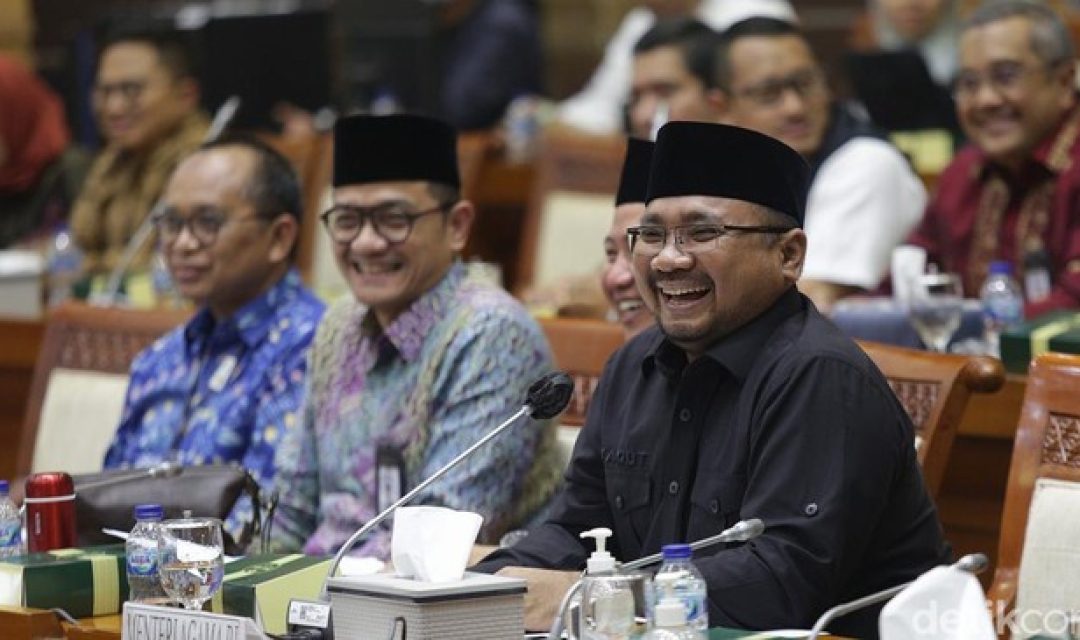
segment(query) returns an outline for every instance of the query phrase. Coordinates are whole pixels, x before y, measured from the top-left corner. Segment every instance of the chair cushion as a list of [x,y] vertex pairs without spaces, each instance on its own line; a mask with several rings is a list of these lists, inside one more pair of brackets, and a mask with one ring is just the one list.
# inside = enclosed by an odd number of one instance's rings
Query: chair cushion
[[1026,529],[1018,582],[1016,613],[1018,639],[1040,634],[1050,638],[1063,637],[1064,619],[1060,613],[1067,608],[1080,612],[1080,543],[1080,483],[1043,478],[1036,481]]
[[595,272],[603,263],[603,240],[609,230],[613,203],[613,195],[599,195],[579,192],[555,191],[546,197],[541,218],[533,282],[537,286],[549,285],[563,278]]
[[50,374],[44,399],[35,443],[32,471],[65,471],[73,474],[100,471],[105,453],[119,423],[128,381],[128,376],[76,369],[56,368]]

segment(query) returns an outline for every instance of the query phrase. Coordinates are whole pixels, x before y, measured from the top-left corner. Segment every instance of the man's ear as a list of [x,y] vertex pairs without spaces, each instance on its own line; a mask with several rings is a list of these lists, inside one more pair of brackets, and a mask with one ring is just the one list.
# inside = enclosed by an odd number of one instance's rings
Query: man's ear
[[198,83],[193,77],[183,77],[176,80],[174,87],[177,98],[186,111],[193,111],[199,106],[200,94],[200,88]]
[[781,262],[781,272],[785,280],[791,283],[796,282],[801,276],[806,253],[807,240],[804,230],[799,227],[788,231],[783,234],[778,242],[778,255]]
[[706,102],[709,106],[710,110],[716,115],[717,122],[723,122],[726,118],[726,112],[729,106],[727,95],[720,89],[715,87],[706,90],[704,95]]
[[460,200],[452,206],[447,216],[447,232],[451,249],[456,253],[460,253],[464,248],[468,240],[472,225],[475,218],[475,207],[469,200]]
[[297,218],[293,214],[281,213],[272,222],[271,234],[272,234],[268,258],[273,263],[289,262],[297,249],[294,249],[299,241],[299,226]]

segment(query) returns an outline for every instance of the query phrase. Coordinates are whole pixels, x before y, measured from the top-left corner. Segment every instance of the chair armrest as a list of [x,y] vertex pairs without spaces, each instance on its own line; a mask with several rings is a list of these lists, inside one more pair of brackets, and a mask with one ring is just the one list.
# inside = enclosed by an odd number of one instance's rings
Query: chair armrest
[[994,393],[1003,387],[1005,380],[1005,373],[1003,365],[999,359],[987,356],[976,356],[969,358],[960,375],[963,382],[972,393]]

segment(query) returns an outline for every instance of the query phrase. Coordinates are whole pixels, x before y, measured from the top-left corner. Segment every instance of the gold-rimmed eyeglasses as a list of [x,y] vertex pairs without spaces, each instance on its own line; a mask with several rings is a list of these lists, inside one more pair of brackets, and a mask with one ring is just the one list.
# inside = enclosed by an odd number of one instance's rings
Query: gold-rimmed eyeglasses
[[734,232],[752,234],[784,234],[794,227],[770,225],[700,224],[693,224],[668,228],[658,225],[646,225],[627,228],[627,239],[631,255],[641,257],[653,257],[659,254],[667,244],[669,234],[674,236],[676,248],[687,254],[699,254],[715,249],[720,239]]

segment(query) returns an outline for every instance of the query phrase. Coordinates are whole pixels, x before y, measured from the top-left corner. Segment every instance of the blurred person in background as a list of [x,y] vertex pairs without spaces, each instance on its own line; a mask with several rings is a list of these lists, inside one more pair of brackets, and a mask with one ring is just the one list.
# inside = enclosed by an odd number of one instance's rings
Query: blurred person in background
[[538,12],[534,0],[435,0],[440,6],[443,28],[439,36],[448,43],[441,93],[441,114],[459,130],[486,129],[496,125],[513,99],[519,96],[536,95],[542,93],[542,47]]
[[1077,105],[1074,44],[1066,25],[1052,9],[1036,3],[1011,1],[982,6],[963,24],[960,40],[960,68],[954,90],[959,118],[971,144],[960,152],[941,176],[934,197],[911,241],[928,249],[928,258],[945,270],[961,274],[967,296],[977,295],[993,260],[1008,260],[1021,283],[1036,270],[1043,271],[1050,282],[1040,287],[1026,286],[1026,314],[1030,317],[1050,310],[1080,307],[1080,110]]
[[630,92],[627,113],[630,135],[643,139],[652,139],[655,129],[667,121],[682,120],[716,122],[719,116],[718,100],[715,94],[714,50],[718,34],[706,25],[692,18],[683,17],[659,21],[634,45]]
[[833,100],[825,75],[803,34],[789,22],[767,18],[752,18],[734,25],[720,37],[716,69],[723,121],[774,136],[801,154],[811,166],[811,183],[806,210],[807,255],[798,287],[824,313],[843,296],[877,288],[888,272],[893,248],[900,244],[918,222],[926,202],[926,190],[903,155],[869,121],[847,105]]
[[957,49],[959,37],[959,20],[956,0],[868,0],[871,29],[866,42],[855,43],[866,47],[890,51],[905,49],[914,49],[922,56],[933,79],[941,87],[950,87],[957,71]]
[[[170,174],[182,158],[200,145],[210,124],[199,108],[199,89],[186,51],[179,42],[166,35],[134,32],[113,36],[101,51],[92,96],[92,106],[106,144],[94,161],[83,189],[74,205],[70,223],[73,237],[85,256],[84,268],[89,274],[106,273],[116,265],[127,243],[152,210]],[[152,251],[148,242],[134,264],[134,268],[144,267]]]
[[629,97],[632,51],[635,44],[658,20],[690,16],[695,17],[713,29],[720,31],[739,21],[752,16],[767,16],[794,22],[796,18],[795,12],[788,0],[646,0],[628,12],[607,44],[602,60],[583,89],[560,104],[556,119],[562,124],[592,134],[615,134],[624,131],[624,109]]
[[65,221],[88,167],[88,158],[84,152],[72,146],[61,99],[19,60],[0,54],[0,192],[0,249],[14,245],[31,243]]

